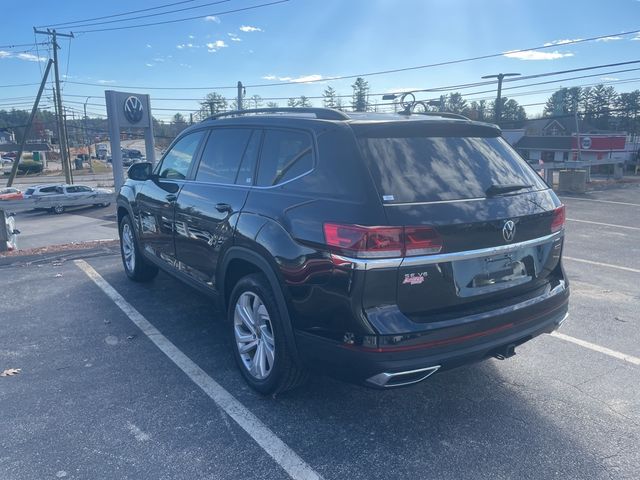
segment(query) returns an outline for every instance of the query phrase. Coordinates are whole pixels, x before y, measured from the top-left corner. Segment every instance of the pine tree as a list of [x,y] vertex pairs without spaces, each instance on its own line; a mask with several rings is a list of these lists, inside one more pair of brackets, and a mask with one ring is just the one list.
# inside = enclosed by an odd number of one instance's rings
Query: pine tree
[[369,110],[369,86],[368,82],[361,77],[358,77],[355,82],[352,86],[353,91],[352,98],[352,106],[356,112],[364,112]]
[[212,92],[207,94],[201,103],[201,110],[208,112],[209,115],[213,115],[213,114],[226,111],[228,106],[227,101],[224,97],[216,92]]
[[323,92],[322,97],[323,95],[323,106],[326,108],[336,108],[337,104],[336,91],[329,85]]
[[287,103],[287,107],[294,108],[298,106],[298,99],[292,97],[288,99]]
[[300,96],[298,100],[297,106],[302,108],[307,107],[312,107],[312,104],[310,100],[305,96]]

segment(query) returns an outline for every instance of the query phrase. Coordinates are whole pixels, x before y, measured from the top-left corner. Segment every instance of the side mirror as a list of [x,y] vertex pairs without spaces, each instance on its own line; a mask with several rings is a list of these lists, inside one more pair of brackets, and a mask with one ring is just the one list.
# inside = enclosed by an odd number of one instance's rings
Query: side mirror
[[128,170],[128,177],[133,180],[142,181],[149,180],[152,176],[152,164],[149,162],[141,162],[139,163],[135,163],[130,166]]

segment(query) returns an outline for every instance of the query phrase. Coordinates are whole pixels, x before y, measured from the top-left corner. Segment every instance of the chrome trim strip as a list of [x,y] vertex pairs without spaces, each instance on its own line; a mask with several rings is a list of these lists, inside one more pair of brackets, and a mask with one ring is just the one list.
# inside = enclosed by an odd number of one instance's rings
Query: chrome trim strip
[[425,256],[405,257],[400,266],[410,266],[431,264],[464,260],[493,255],[496,255],[511,252],[523,248],[533,247],[550,242],[562,236],[564,232],[560,231],[546,236],[521,242],[474,250]]
[[534,247],[560,238],[564,235],[564,231],[562,230],[546,236],[517,243],[502,245],[480,249],[449,253],[399,258],[377,259],[368,259],[354,258],[337,255],[333,255],[336,259],[351,264],[351,268],[357,270],[366,270],[417,266],[471,259],[481,257],[501,254],[511,252],[523,248]]
[[[414,202],[392,203],[383,203],[383,206],[387,207],[400,206],[411,206],[422,205],[443,204],[467,202],[485,200],[489,199],[486,197],[473,197],[471,198],[460,199],[446,200],[436,201]],[[550,190],[550,188],[544,188],[536,190],[532,190],[525,192],[518,192],[514,194],[510,195],[500,195],[503,196],[509,196],[540,192]]]
[[[434,366],[407,371],[391,373],[385,372],[377,374],[367,379],[366,381],[378,387],[390,388],[414,384],[424,380],[441,368],[441,365],[436,365]],[[397,377],[405,375],[415,374],[423,372],[426,374],[419,378],[405,382],[388,385],[388,382]]]
[[383,206],[387,207],[402,206],[430,205],[435,204],[443,204],[454,203],[469,202],[483,200],[487,200],[487,197],[475,197],[473,198],[462,199],[446,200],[437,201],[419,202],[415,202],[393,203],[383,203]]

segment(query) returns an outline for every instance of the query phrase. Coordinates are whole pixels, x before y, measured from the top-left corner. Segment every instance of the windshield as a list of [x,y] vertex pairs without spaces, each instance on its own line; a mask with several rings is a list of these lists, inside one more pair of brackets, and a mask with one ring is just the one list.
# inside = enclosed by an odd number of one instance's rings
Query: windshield
[[485,197],[488,189],[493,185],[532,185],[519,191],[523,192],[548,188],[546,184],[511,148],[501,137],[381,137],[359,137],[360,148],[384,203],[429,202],[455,200]]

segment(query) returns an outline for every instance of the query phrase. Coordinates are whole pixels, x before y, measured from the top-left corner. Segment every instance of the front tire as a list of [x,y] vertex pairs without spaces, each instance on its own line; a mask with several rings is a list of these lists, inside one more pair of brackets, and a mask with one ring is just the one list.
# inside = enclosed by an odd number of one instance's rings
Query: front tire
[[119,227],[121,256],[125,272],[130,279],[139,282],[146,282],[152,280],[158,273],[158,267],[152,264],[143,257],[138,246],[130,217],[126,214],[120,222]]
[[277,393],[292,389],[305,382],[307,375],[303,368],[295,361],[285,338],[283,318],[268,280],[261,274],[251,274],[238,281],[230,296],[228,313],[234,357],[245,380],[256,391],[265,395]]

